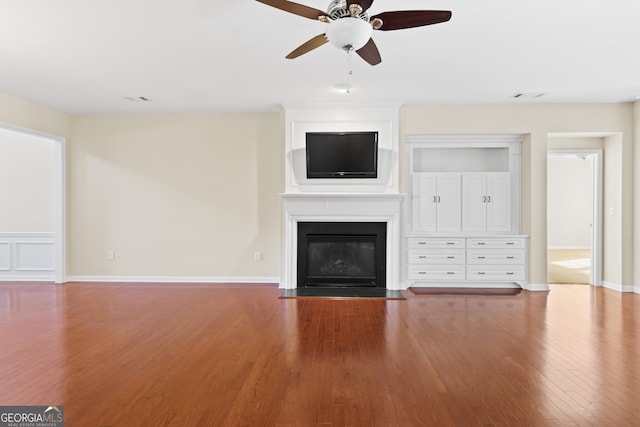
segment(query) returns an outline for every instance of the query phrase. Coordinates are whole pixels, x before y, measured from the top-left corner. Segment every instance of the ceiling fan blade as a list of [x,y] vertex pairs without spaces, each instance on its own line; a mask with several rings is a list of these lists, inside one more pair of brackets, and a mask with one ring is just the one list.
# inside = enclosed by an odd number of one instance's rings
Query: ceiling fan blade
[[311,19],[316,20],[321,16],[327,16],[327,14],[321,10],[285,0],[256,0],[262,3],[284,11],[289,12],[293,14]]
[[368,42],[361,48],[356,51],[357,54],[368,63],[373,66],[381,63],[381,57],[378,49],[375,43],[371,37]]
[[410,11],[394,11],[384,12],[372,17],[371,20],[377,18],[381,19],[383,23],[379,30],[385,31],[409,28],[424,26],[448,21],[451,17],[451,11],[423,10],[414,10]]
[[329,41],[325,34],[321,34],[314,37],[301,45],[286,56],[287,59],[293,59],[298,57],[310,51],[323,45]]
[[363,12],[364,12],[370,8],[373,2],[373,0],[348,0],[347,2],[347,6],[351,5],[352,4],[359,4],[361,7]]

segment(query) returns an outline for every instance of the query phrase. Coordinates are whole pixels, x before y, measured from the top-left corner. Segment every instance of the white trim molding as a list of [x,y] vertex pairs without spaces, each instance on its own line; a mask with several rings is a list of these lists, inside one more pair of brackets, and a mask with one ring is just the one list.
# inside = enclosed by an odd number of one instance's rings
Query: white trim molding
[[522,289],[530,291],[548,291],[551,289],[550,288],[549,284],[543,283],[542,284],[526,283],[527,284],[523,284]]
[[624,293],[631,292],[637,292],[637,287],[634,291],[634,289],[633,285],[625,285],[611,282],[607,281],[602,281],[602,286],[608,289],[615,290],[615,291]]

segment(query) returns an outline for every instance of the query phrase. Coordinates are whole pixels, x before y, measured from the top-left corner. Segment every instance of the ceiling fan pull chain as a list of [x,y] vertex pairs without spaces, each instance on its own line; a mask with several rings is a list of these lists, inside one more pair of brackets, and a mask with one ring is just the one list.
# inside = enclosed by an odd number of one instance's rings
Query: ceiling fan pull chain
[[351,50],[347,50],[347,76],[346,93],[350,93],[351,85],[352,66],[351,61]]

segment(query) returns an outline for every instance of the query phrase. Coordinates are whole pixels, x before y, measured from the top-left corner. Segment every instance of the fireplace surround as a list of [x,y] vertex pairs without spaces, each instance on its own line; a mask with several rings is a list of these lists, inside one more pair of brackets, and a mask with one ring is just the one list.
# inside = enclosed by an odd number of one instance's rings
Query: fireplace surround
[[393,290],[404,289],[400,278],[400,242],[401,206],[404,198],[403,194],[348,194],[281,194],[285,213],[285,226],[283,268],[283,279],[279,287],[287,289],[294,289],[298,287],[298,223],[312,222],[331,223],[381,223],[386,226],[385,247],[384,253],[385,261],[384,281],[386,289]]

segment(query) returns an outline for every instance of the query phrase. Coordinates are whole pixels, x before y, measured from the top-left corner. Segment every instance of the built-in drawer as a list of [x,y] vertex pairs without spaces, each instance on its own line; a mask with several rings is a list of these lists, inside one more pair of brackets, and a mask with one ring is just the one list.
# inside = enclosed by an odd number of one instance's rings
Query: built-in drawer
[[467,241],[467,249],[480,248],[504,248],[525,249],[525,239],[521,238],[498,238],[494,239],[480,238],[468,238]]
[[410,265],[408,271],[408,278],[412,280],[439,281],[460,281],[465,279],[465,269],[464,265],[455,265],[445,266],[441,265],[435,266],[430,266]]
[[480,266],[472,265],[468,265],[466,279],[476,281],[501,281],[508,282],[525,280],[525,267],[521,265]]
[[443,249],[429,250],[411,249],[408,254],[408,260],[409,264],[465,264],[465,251],[462,249]]
[[409,237],[408,240],[408,248],[411,249],[429,248],[456,249],[465,249],[465,238],[429,238]]
[[525,264],[525,253],[524,249],[503,250],[497,249],[467,249],[467,264],[482,264],[487,265],[494,264],[492,265],[509,264]]

